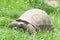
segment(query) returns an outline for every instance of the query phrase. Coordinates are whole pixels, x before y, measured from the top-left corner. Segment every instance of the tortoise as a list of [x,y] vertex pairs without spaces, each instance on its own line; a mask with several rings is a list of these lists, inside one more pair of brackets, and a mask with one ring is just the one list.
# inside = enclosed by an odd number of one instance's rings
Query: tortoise
[[36,34],[36,32],[40,31],[44,32],[42,31],[50,31],[54,29],[54,25],[52,23],[48,14],[43,10],[34,8],[35,9],[31,9],[22,14],[19,18],[14,21],[13,21],[9,24],[7,25],[11,28],[15,27],[22,28],[24,32],[25,31],[27,30],[31,35],[32,33],[32,35]]

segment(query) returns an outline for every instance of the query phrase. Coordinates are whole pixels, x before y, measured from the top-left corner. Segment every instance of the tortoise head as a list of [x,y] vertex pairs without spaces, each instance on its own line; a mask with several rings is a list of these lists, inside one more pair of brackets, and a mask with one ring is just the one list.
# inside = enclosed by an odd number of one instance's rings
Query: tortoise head
[[26,26],[26,23],[22,22],[12,21],[14,22],[12,22],[9,24],[8,25],[9,28],[17,27],[21,28],[19,27]]

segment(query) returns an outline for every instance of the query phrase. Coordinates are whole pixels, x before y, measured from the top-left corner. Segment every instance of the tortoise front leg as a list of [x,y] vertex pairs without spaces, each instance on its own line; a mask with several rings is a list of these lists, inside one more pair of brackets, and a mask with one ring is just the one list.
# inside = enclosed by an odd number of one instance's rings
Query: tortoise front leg
[[36,29],[30,24],[29,24],[26,26],[28,31],[31,35],[35,35],[36,33]]

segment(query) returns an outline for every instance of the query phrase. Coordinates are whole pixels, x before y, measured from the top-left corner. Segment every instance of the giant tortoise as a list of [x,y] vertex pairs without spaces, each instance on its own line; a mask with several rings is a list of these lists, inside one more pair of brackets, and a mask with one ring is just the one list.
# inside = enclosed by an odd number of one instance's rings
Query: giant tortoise
[[34,35],[36,32],[40,31],[44,32],[45,31],[50,31],[54,29],[54,27],[50,19],[48,14],[44,11],[40,9],[34,9],[36,8],[32,9],[31,9],[22,14],[19,18],[14,21],[12,21],[9,25],[10,28],[14,27],[18,27],[23,29],[25,32],[27,30],[30,34]]

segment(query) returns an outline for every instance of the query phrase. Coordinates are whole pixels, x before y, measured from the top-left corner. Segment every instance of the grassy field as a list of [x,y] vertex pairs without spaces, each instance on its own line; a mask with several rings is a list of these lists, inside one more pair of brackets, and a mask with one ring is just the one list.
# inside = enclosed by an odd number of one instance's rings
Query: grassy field
[[[28,34],[28,32],[25,33],[19,31],[18,29],[16,30],[8,28],[8,26],[7,26],[12,21],[16,19],[27,10],[32,8],[39,8],[39,9],[45,10],[49,14],[50,18],[56,29],[58,29],[60,31],[60,7],[54,8],[47,5],[47,4],[44,3],[44,2],[41,0],[41,3],[40,3],[41,5],[38,5],[39,4],[39,1],[38,1],[35,3],[35,1],[34,2],[33,1],[28,1],[28,0],[0,0],[0,40],[60,40],[60,34],[56,32],[39,32],[39,33],[37,33],[35,37],[33,37]],[[32,2],[33,2],[33,3]]]

